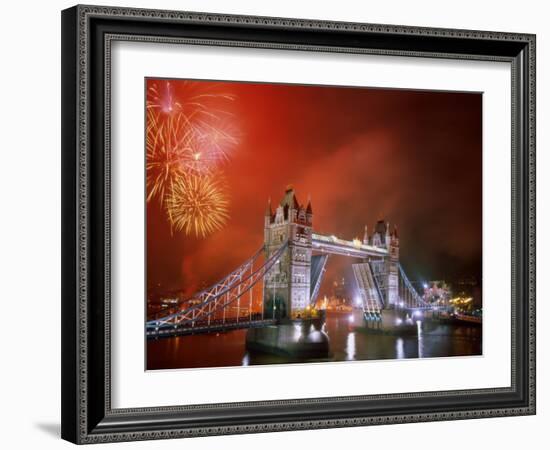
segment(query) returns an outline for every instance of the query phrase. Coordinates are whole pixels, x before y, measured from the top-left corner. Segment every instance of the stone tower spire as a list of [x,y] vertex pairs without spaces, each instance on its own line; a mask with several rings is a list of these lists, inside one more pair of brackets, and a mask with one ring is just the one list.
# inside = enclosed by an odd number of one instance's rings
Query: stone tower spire
[[273,217],[273,213],[271,205],[271,198],[269,198],[268,201],[265,212],[264,217],[264,226],[268,228],[271,223],[272,217]]
[[392,232],[392,235],[390,235],[394,238],[398,238],[398,234],[397,227],[395,224]]
[[364,245],[368,245],[369,244],[368,227],[369,226],[365,225],[364,230],[363,243]]
[[313,214],[310,195],[308,195],[308,201],[306,209],[306,213],[307,221],[308,224],[312,224]]

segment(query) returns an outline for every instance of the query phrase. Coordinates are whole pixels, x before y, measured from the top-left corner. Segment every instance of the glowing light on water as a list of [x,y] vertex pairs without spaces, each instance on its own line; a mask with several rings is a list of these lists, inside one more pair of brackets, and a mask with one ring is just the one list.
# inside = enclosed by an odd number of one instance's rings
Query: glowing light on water
[[424,344],[423,339],[422,324],[423,323],[419,320],[416,321],[417,329],[418,349],[418,358],[423,358],[424,356]]
[[402,338],[398,338],[396,341],[396,357],[397,359],[401,359],[405,358],[404,346],[404,342]]
[[346,344],[346,360],[355,360],[356,352],[356,342],[355,333],[349,333],[347,337]]
[[297,341],[302,337],[302,327],[300,323],[294,323],[294,340]]

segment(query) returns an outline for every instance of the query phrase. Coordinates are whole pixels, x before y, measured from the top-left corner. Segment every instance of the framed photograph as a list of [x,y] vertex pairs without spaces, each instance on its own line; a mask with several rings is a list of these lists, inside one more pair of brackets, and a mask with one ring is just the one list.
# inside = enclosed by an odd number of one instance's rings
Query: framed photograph
[[62,12],[62,437],[76,444],[535,414],[535,35],[89,6],[76,6]]

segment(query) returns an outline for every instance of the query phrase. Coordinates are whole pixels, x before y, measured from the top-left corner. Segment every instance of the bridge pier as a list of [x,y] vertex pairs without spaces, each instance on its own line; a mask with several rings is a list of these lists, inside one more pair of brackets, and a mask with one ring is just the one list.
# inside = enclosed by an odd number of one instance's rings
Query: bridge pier
[[[417,334],[417,326],[416,321],[421,319],[413,316],[412,311],[395,309],[386,309],[380,311],[378,320],[370,319],[363,317],[363,321],[355,320],[355,323],[361,324],[355,328],[359,331],[370,333],[368,332],[387,334]],[[362,315],[362,311],[359,311]]]
[[266,327],[249,329],[246,338],[246,347],[249,351],[273,354],[288,357],[294,358],[298,360],[308,359],[325,358],[329,356],[329,339],[326,333],[322,329],[322,321],[318,320],[298,320]]

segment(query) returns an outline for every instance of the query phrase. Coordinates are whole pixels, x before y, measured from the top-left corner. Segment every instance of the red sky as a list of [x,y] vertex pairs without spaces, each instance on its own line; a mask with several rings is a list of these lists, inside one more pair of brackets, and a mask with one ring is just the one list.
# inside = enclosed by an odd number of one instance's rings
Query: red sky
[[[232,115],[232,124],[239,130],[240,140],[229,161],[222,166],[230,199],[229,220],[223,229],[204,239],[199,239],[180,233],[171,233],[165,214],[156,201],[147,203],[147,268],[148,286],[156,291],[182,289],[189,295],[201,286],[213,283],[250,257],[263,243],[263,220],[267,199],[279,202],[288,184],[293,184],[300,202],[305,203],[310,194],[314,215],[313,223],[316,231],[349,239],[362,236],[365,223],[371,230],[378,219],[383,218],[398,227],[401,245],[401,261],[411,280],[453,279],[465,275],[481,276],[481,189],[482,95],[475,93],[453,93],[357,88],[237,83],[198,82],[198,87],[234,95],[234,101],[222,103]],[[323,290],[333,278],[350,275],[349,261],[334,257],[329,263]],[[176,99],[180,81],[171,80]]]

